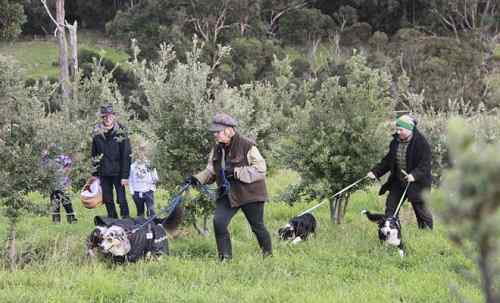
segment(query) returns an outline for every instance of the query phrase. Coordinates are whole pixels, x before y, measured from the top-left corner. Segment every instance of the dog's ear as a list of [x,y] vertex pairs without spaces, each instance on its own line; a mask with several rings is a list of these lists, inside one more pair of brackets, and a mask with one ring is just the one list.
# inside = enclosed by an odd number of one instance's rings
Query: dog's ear
[[385,216],[384,214],[370,213],[369,211],[365,210],[363,210],[362,213],[364,213],[369,220],[373,222],[377,222],[378,223],[385,220]]

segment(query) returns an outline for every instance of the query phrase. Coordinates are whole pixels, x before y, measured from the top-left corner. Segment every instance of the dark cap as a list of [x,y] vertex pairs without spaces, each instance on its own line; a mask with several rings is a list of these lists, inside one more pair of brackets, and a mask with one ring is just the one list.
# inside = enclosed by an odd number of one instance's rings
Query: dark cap
[[209,127],[209,131],[212,132],[218,132],[224,130],[225,128],[238,126],[237,125],[237,121],[231,116],[227,114],[223,113],[217,113],[213,118],[211,126]]
[[109,115],[111,114],[115,114],[112,104],[106,104],[108,105],[101,106],[100,111],[100,115],[103,116]]

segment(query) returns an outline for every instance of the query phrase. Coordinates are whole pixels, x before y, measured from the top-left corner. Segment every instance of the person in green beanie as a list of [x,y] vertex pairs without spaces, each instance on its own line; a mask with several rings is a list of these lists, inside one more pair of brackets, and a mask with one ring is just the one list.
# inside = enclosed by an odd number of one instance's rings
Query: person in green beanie
[[418,227],[422,229],[426,228],[433,229],[433,217],[422,194],[425,191],[430,190],[432,181],[431,168],[431,162],[432,156],[429,143],[416,127],[417,121],[409,115],[403,115],[396,119],[396,131],[390,144],[388,154],[366,175],[372,179],[378,179],[388,172],[391,172],[388,180],[381,188],[379,194],[382,195],[389,191],[386,203],[385,215],[389,217],[393,215],[408,183],[410,184],[407,191],[405,198],[409,200],[414,210],[417,220]]

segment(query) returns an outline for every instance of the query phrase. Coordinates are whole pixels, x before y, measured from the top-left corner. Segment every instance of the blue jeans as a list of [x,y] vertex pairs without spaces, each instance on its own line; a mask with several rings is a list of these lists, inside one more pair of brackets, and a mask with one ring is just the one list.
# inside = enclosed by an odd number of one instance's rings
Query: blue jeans
[[137,216],[144,216],[145,208],[146,205],[147,209],[147,213],[148,217],[150,217],[156,215],[154,208],[154,191],[140,192],[135,191],[133,195],[133,199],[137,209]]

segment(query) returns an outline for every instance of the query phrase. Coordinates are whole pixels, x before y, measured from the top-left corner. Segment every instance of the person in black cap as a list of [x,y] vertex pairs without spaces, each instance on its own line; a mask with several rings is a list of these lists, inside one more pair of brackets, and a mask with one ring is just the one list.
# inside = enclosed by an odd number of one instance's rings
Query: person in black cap
[[109,217],[118,218],[113,198],[113,186],[115,189],[120,209],[120,214],[123,219],[129,217],[129,210],[125,192],[125,187],[128,182],[131,160],[131,150],[129,141],[126,130],[122,125],[115,121],[116,117],[112,105],[101,106],[100,113],[103,122],[95,126],[92,142],[91,156],[97,166],[90,181],[98,177],[102,186],[103,200]]
[[256,236],[264,257],[272,254],[272,245],[269,233],[264,223],[264,202],[268,200],[265,178],[266,174],[266,162],[258,150],[254,141],[238,134],[235,129],[237,122],[233,117],[224,113],[215,114],[209,131],[213,133],[216,143],[209,155],[208,164],[205,170],[186,179],[186,183],[196,186],[216,182],[218,186],[218,195],[213,222],[219,260],[224,261],[232,258],[232,248],[228,226],[232,218],[238,210],[242,210],[253,231]]

